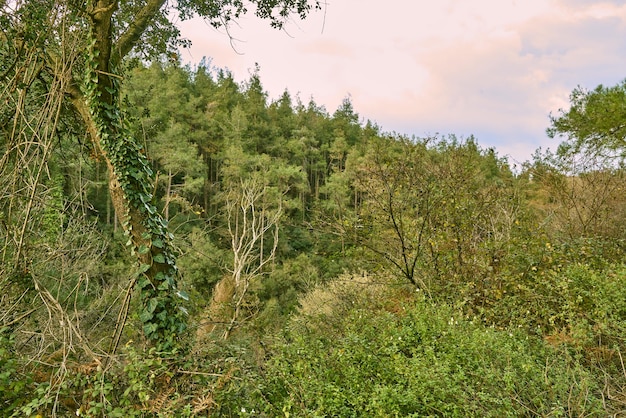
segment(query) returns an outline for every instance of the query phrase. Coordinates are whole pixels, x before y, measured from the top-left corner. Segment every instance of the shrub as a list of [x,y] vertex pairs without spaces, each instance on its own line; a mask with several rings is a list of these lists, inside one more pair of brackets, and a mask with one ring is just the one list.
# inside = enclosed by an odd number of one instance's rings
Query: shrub
[[0,415],[4,416],[8,416],[24,402],[24,391],[30,390],[32,386],[32,381],[31,376],[18,372],[20,368],[14,352],[14,338],[9,328],[0,328]]
[[[501,417],[508,416],[578,416],[603,413],[598,387],[590,375],[568,351],[557,351],[538,339],[530,338],[524,332],[500,330],[462,319],[462,315],[450,307],[409,296],[404,292],[387,291],[376,296],[385,303],[365,305],[355,303],[352,308],[299,316],[293,320],[284,340],[276,345],[266,369],[262,402],[269,416],[281,415],[286,412],[295,416],[459,416]],[[328,323],[334,324],[331,334]]]

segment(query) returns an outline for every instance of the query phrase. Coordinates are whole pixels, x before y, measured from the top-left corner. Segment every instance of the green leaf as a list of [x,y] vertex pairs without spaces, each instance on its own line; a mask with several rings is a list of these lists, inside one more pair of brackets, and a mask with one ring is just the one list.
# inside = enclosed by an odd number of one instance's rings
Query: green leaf
[[158,253],[153,257],[153,261],[157,263],[164,264],[166,261],[163,253]]
[[149,270],[151,266],[147,264],[141,264],[139,267],[139,272],[140,274],[144,273]]
[[144,334],[148,337],[149,337],[156,332],[158,328],[157,324],[151,323],[145,323],[143,327]]
[[163,240],[159,239],[156,239],[152,241],[152,245],[158,248],[162,248],[164,247],[164,243]]
[[144,289],[150,286],[151,284],[151,282],[144,276],[142,276],[137,282],[139,289]]
[[153,313],[158,305],[159,302],[157,298],[153,298],[148,300],[147,307],[148,312]]
[[143,310],[140,315],[140,320],[144,323],[148,322],[149,321],[153,318],[153,313],[148,311],[149,310]]
[[139,248],[138,251],[139,254],[147,254],[149,252],[149,248],[145,245],[142,244]]
[[189,297],[188,293],[182,290],[178,290],[176,293],[176,295],[186,301],[189,301]]
[[168,312],[166,311],[160,311],[156,316],[161,322],[165,322],[166,318],[167,320]]

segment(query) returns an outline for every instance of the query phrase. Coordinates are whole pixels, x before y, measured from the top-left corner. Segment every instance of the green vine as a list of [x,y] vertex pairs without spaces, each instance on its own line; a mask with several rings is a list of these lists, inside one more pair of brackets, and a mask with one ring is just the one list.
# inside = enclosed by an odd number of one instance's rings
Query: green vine
[[[103,73],[98,71],[98,52],[96,39],[92,35],[86,55],[86,75],[83,85],[83,90],[99,139],[100,147],[111,165],[126,202],[126,210],[122,222],[132,253],[138,255],[140,266],[136,285],[140,290],[142,310],[139,316],[142,322],[145,336],[151,341],[160,345],[162,349],[174,348],[179,336],[185,327],[184,313],[179,306],[180,298],[187,300],[187,294],[177,290],[177,276],[176,257],[171,248],[170,242],[174,236],[168,232],[166,221],[162,217],[153,203],[152,187],[154,174],[142,147],[133,137],[125,121],[120,101],[120,77],[111,72]],[[102,98],[102,80],[108,80],[111,84],[103,88],[111,97],[110,102]],[[133,213],[138,215],[140,231],[133,231],[133,227],[138,228],[137,221],[131,222]]]

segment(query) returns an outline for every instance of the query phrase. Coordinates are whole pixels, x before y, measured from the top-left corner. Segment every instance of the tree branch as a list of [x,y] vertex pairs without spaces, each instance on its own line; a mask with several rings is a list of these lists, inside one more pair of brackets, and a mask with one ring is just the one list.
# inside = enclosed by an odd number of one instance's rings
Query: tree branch
[[120,36],[113,48],[112,53],[112,61],[114,65],[118,64],[132,49],[136,44],[146,29],[154,19],[154,18],[166,1],[167,0],[149,0],[142,9],[138,12],[126,31]]
[[117,4],[118,3],[114,2],[104,7],[99,8],[89,12],[89,15],[93,18],[95,18],[97,14],[105,13],[109,13],[113,11],[117,5]]

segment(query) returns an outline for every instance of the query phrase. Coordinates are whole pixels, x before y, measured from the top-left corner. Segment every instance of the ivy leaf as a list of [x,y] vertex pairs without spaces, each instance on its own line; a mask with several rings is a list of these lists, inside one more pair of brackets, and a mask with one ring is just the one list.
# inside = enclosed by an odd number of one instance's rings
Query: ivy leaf
[[151,266],[147,264],[141,264],[139,268],[139,272],[140,274],[144,273],[149,270]]
[[144,334],[148,337],[149,337],[156,332],[158,328],[157,324],[151,323],[145,323],[143,327]]
[[158,253],[153,257],[153,261],[157,263],[164,264],[166,261],[163,253]]
[[166,311],[162,311],[156,315],[157,319],[158,319],[162,322],[165,322],[166,318],[167,320],[168,312]]
[[189,301],[189,297],[188,293],[182,290],[178,290],[176,293],[176,295],[186,301]]
[[151,314],[155,311],[157,306],[158,306],[158,302],[159,302],[157,298],[153,298],[148,300],[147,309],[147,311]]
[[129,175],[137,180],[141,180],[141,173],[139,172],[135,169],[130,169],[129,171]]
[[164,244],[163,240],[159,239],[156,239],[152,241],[152,245],[158,248],[161,248],[161,250],[164,246]]
[[142,276],[137,282],[138,288],[143,290],[149,287],[150,287],[151,283],[145,276]]
[[105,114],[109,120],[112,120],[116,118],[116,115],[112,112],[110,110],[106,109],[104,113],[106,113]]
[[144,323],[148,322],[149,321],[153,318],[153,314],[147,310],[143,310],[140,315],[140,320]]
[[144,255],[142,254],[147,254],[149,252],[149,248],[145,245],[143,244],[139,247],[138,252],[139,254]]

